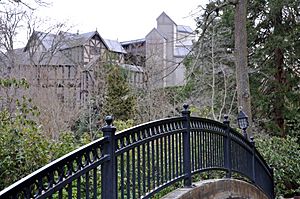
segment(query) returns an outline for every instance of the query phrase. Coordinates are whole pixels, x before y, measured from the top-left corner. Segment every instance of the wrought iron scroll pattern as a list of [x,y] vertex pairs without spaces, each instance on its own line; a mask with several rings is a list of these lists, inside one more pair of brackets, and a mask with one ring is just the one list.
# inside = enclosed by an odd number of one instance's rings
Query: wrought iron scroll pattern
[[[59,198],[70,197],[73,195],[82,196],[86,196],[87,192],[81,192],[82,182],[85,182],[84,177],[90,174],[97,178],[97,182],[95,181],[91,184],[101,182],[101,175],[97,175],[98,172],[97,167],[101,165],[105,161],[107,161],[107,157],[102,152],[102,145],[107,139],[103,138],[97,141],[80,148],[52,162],[7,188],[7,191],[3,190],[0,195],[0,198],[10,199],[11,198],[18,198],[22,199],[27,198],[38,198],[55,197]],[[100,187],[90,195],[101,194],[101,185]],[[76,193],[72,193],[72,187],[79,187]],[[89,188],[90,184],[85,188]]]

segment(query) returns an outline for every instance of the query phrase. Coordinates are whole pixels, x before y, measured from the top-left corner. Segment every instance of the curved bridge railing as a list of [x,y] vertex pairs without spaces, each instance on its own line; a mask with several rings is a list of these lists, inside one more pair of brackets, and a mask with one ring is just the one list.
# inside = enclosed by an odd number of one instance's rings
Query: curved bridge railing
[[210,170],[221,170],[226,171],[226,177],[232,177],[232,172],[236,172],[247,178],[264,192],[270,199],[274,198],[273,172],[255,148],[253,138],[250,142],[230,127],[226,117],[223,123],[201,118],[190,117],[190,112],[185,104],[181,117],[168,118],[147,123],[116,133],[116,129],[112,124],[112,117],[105,118],[107,125],[102,128],[104,137],[80,148],[45,166],[0,192],[0,199],[19,198],[101,198],[105,199],[124,198],[150,198],[163,189],[179,181],[183,181],[185,186],[192,186],[192,175]]

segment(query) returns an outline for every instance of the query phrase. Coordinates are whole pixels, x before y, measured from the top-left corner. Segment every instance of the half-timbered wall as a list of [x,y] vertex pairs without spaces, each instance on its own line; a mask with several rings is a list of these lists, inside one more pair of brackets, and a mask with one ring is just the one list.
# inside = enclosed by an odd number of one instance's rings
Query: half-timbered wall
[[93,58],[102,54],[106,49],[105,45],[103,43],[98,35],[94,35],[84,46],[84,64],[86,64],[90,62]]
[[62,50],[61,52],[68,58],[70,62],[76,65],[77,65],[83,64],[83,57],[84,51],[83,53],[83,48],[82,46],[79,46],[75,47]]
[[[61,44],[61,49],[57,48],[57,54],[52,54],[53,52],[45,46],[43,44],[51,45],[41,41],[29,41],[24,53],[25,56],[31,57],[30,51],[39,52],[37,53],[35,59],[26,61],[19,66],[15,74],[20,78],[25,77],[31,85],[33,90],[46,92],[48,88],[50,93],[54,93],[59,101],[65,103],[65,106],[71,107],[84,105],[89,98],[90,93],[94,90],[98,83],[96,83],[95,75],[97,62],[101,60],[101,65],[108,62],[115,65],[124,64],[124,53],[114,46],[110,46],[95,32],[94,36],[87,38],[88,34],[83,34],[83,37],[78,36],[70,37],[70,39],[75,39],[68,42],[66,40],[66,45]],[[130,71],[129,79],[128,80],[132,85],[137,86],[141,85],[143,78],[142,72]],[[143,46],[138,46],[138,51],[142,53]],[[43,55],[48,56],[48,59],[43,59]]]

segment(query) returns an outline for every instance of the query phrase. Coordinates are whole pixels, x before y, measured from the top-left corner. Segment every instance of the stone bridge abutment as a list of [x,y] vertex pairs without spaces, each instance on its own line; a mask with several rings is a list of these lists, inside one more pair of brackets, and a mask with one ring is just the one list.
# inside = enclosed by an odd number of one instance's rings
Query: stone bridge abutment
[[199,182],[193,184],[193,187],[189,188],[181,188],[174,191],[162,198],[165,199],[268,199],[268,197],[258,188],[254,185],[244,181],[233,179],[214,179],[210,180],[206,180]]

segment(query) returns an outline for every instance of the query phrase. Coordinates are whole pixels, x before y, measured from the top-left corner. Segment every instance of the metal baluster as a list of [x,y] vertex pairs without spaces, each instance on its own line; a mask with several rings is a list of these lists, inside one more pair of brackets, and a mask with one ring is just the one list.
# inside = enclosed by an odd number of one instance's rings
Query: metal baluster
[[224,158],[222,154],[224,153],[222,153],[223,151],[223,145],[222,140],[223,142],[223,138],[221,135],[219,138],[219,156],[220,160],[219,163],[219,167],[223,167],[224,163]]
[[137,173],[138,177],[137,175],[138,183],[138,196],[140,199],[141,195],[141,176],[140,172],[141,174],[140,170],[141,172],[140,166],[141,162],[139,161],[141,160],[140,157],[141,159],[140,154],[140,146],[137,146]]
[[218,165],[217,161],[218,161],[217,157],[218,159],[218,134],[214,134],[214,167],[217,167]]
[[210,169],[213,165],[213,161],[214,151],[214,146],[212,134],[210,131],[208,135],[209,135],[209,156],[210,162],[209,160],[210,164]]
[[63,196],[62,192],[63,194],[62,189],[60,189],[58,193],[58,198],[61,199],[62,199],[62,194]]
[[198,133],[199,139],[198,137],[199,141],[199,152],[198,150],[199,156],[199,167],[197,168],[201,169],[202,167],[202,151],[203,153],[202,148],[202,133],[200,130]]
[[68,185],[68,199],[72,199],[72,183],[71,181]]
[[204,140],[203,131],[201,131],[200,134],[200,168],[202,169],[204,166],[204,160],[203,162],[204,158],[204,151],[203,146],[204,148],[204,143],[203,138]]
[[136,160],[135,157],[135,148],[134,148],[130,151],[132,151],[132,198],[135,199],[136,197],[136,184],[135,179],[136,181],[135,172],[136,172],[135,169]]
[[175,156],[176,162],[175,160],[176,172],[176,177],[180,176],[179,175],[179,169],[178,164],[179,160],[178,157],[178,153],[180,153],[179,146],[179,142],[180,140],[178,138],[179,136],[177,132],[175,135]]
[[126,180],[127,178],[126,183],[126,190],[127,198],[130,198],[130,155],[128,150],[126,153]]
[[38,182],[38,188],[37,186],[38,190],[37,195],[40,195],[42,192],[43,182],[42,177],[39,177]]
[[[49,175],[49,185],[48,189],[52,188],[54,183],[54,171],[52,171],[54,170],[50,171],[48,175]],[[53,197],[52,198],[53,194],[53,192],[49,197],[49,199],[52,199]]]
[[211,138],[212,152],[212,165],[210,166],[215,167],[216,163],[215,164],[216,160],[216,141],[215,143],[216,137],[218,135],[211,133]]
[[121,198],[124,199],[124,154],[122,154],[124,153],[120,154],[120,186],[121,194]]
[[160,158],[159,153],[159,139],[157,139],[156,142],[156,163],[157,177],[157,186],[160,186],[160,174],[161,176],[160,172],[159,159]]
[[195,141],[194,134],[195,136],[194,132],[191,132],[190,135],[190,140],[191,150],[190,148],[191,152],[191,156],[190,154],[191,160],[190,159],[191,163],[191,169],[194,170],[195,166],[195,159],[194,146],[195,142],[193,141]]
[[145,148],[145,144],[143,144],[142,147],[142,157],[143,161],[142,161],[143,177],[143,194],[147,193],[146,192],[146,163]]
[[161,137],[160,140],[160,155],[161,169],[160,167],[161,171],[161,184],[165,183],[164,182],[164,170],[163,155],[163,145],[164,147],[163,142],[163,137]]
[[209,151],[208,153],[209,149],[208,135],[207,134],[209,133],[205,132],[204,132],[204,140],[205,154],[205,168],[208,168],[209,166],[209,160],[208,155]]
[[152,171],[152,177],[153,175],[152,182],[152,187],[155,188],[155,181],[157,177],[155,174],[155,155],[154,157],[155,153],[154,141],[155,140],[151,141],[151,155]]
[[218,152],[217,159],[217,165],[218,167],[222,167],[222,162],[221,164],[222,160],[222,156],[220,155],[221,153],[222,148],[221,141],[222,136],[220,135],[218,135],[218,141],[217,139],[218,144],[217,148]]
[[77,178],[77,198],[80,199],[81,197],[81,176]]
[[192,171],[193,171],[197,170],[198,166],[198,160],[197,162],[198,158],[198,145],[197,138],[198,134],[197,136],[197,132],[195,129],[194,134],[194,145],[193,149],[195,154],[194,165],[194,167]]
[[194,149],[193,149],[195,154],[194,161],[194,167],[193,171],[197,170],[198,166],[198,160],[197,162],[198,158],[198,134],[196,130],[194,132]]
[[151,189],[151,183],[150,185],[151,179],[151,174],[150,169],[151,171],[150,166],[150,145],[148,141],[147,144],[147,184],[148,188],[147,191],[150,191]]
[[167,145],[168,149],[168,164],[169,176],[169,180],[173,179],[172,178],[172,176],[171,172],[172,174],[171,161],[171,144],[170,135],[167,136],[168,146]]
[[89,171],[88,171],[85,176],[85,185],[86,195],[86,199],[89,199],[90,198],[89,193],[90,192],[89,187],[89,182],[90,176],[89,175]]
[[168,180],[168,170],[167,155],[168,155],[167,152],[167,138],[165,135],[164,140],[164,166],[165,172],[164,170],[165,174],[165,178],[167,182]]
[[197,144],[196,150],[197,156],[195,162],[196,160],[196,169],[199,170],[201,166],[201,158],[200,151],[201,151],[200,147],[201,147],[200,133],[201,132],[197,131],[196,136],[196,141],[197,139],[196,144],[197,142],[196,146]]
[[174,138],[175,134],[172,134],[171,136],[172,150],[172,169],[173,167],[172,172],[172,179],[175,179],[175,152],[176,154],[174,143]]
[[93,194],[93,198],[96,199],[97,197],[97,187],[98,189],[97,182],[97,178],[98,180],[97,173],[97,168],[94,168],[93,171],[93,187],[94,185],[93,189],[94,193]]
[[179,157],[179,161],[180,165],[179,163],[180,170],[179,168],[180,171],[180,175],[184,174],[183,173],[183,163],[182,159],[183,153],[182,143],[183,141],[182,136],[183,138],[182,134],[184,133],[179,133],[179,153],[180,153]]

